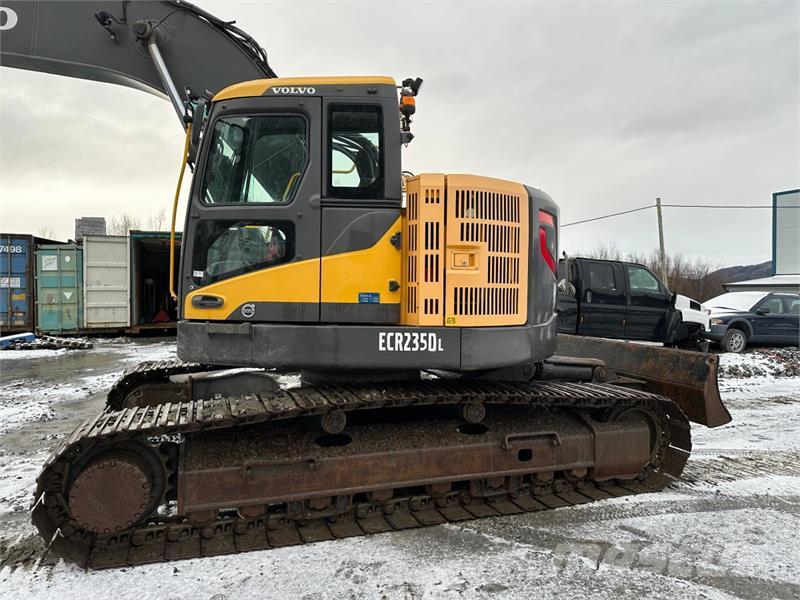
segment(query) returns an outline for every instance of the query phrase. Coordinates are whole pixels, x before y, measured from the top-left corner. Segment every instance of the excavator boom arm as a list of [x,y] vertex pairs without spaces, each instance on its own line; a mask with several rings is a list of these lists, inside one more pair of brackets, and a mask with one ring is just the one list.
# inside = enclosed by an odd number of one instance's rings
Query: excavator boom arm
[[207,91],[214,93],[234,83],[277,76],[267,62],[266,53],[252,37],[236,27],[187,2],[180,1],[114,0],[93,1],[71,0],[1,0],[0,5],[0,65],[10,67],[124,85],[168,98],[182,117],[185,88],[191,88],[197,95]]

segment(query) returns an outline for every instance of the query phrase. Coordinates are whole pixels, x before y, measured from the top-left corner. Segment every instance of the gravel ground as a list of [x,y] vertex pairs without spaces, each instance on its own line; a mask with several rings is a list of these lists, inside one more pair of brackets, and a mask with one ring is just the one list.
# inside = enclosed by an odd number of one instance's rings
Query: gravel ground
[[239,555],[90,573],[69,564],[41,560],[43,549],[30,522],[27,510],[36,473],[51,448],[72,428],[102,407],[105,390],[124,368],[143,360],[174,357],[174,340],[100,341],[89,351],[17,351],[0,353],[0,598],[185,598],[216,600],[247,598],[530,598],[602,596],[625,598],[800,598],[800,548],[794,539],[800,525],[800,353],[796,350],[769,349],[722,357],[720,388],[734,422],[715,430],[694,427],[694,450],[683,479],[661,493],[634,496],[548,511]]

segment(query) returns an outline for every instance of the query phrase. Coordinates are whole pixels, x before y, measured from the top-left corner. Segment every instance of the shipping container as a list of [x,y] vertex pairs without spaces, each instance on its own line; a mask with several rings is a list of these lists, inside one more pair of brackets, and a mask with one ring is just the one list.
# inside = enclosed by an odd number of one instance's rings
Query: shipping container
[[106,330],[127,329],[130,324],[130,265],[129,238],[125,236],[83,236],[83,285],[84,327],[88,330]]
[[0,233],[0,332],[33,331],[36,323],[35,313],[34,258],[35,245],[39,243],[56,243],[56,241],[38,237],[28,234]]
[[45,333],[75,333],[83,329],[83,266],[82,261],[83,249],[75,244],[38,245],[35,253],[36,257],[35,271],[36,283],[36,330]]
[[[165,232],[130,231],[131,313],[131,332],[135,333],[153,329],[169,329],[176,327],[177,317],[177,308],[169,293],[169,267],[170,233]],[[175,271],[174,284],[177,289],[181,234],[176,232],[175,257]]]

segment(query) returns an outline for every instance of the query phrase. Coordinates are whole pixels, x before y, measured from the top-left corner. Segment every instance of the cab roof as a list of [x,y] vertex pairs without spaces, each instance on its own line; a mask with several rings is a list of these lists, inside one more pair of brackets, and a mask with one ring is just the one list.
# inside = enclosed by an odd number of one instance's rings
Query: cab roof
[[[382,76],[320,76],[314,77],[279,78],[253,80],[235,84],[221,90],[213,98],[214,102],[229,99],[261,96],[266,95],[270,89],[275,89],[275,95],[287,95],[293,93],[307,95],[323,95],[346,92],[350,95],[365,95],[368,88],[378,88],[382,86],[391,86],[393,94],[397,84],[392,77]],[[296,90],[292,92],[280,92],[279,88],[287,88]],[[306,88],[302,91],[296,91],[299,88]]]

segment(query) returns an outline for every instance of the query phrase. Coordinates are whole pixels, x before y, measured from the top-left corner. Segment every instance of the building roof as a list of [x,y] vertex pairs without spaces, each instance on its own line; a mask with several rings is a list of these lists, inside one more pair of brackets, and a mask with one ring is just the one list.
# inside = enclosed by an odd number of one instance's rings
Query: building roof
[[776,275],[769,277],[729,283],[722,285],[726,290],[730,289],[734,290],[744,288],[760,288],[766,290],[790,290],[792,291],[800,289],[800,274],[792,274],[790,275]]

